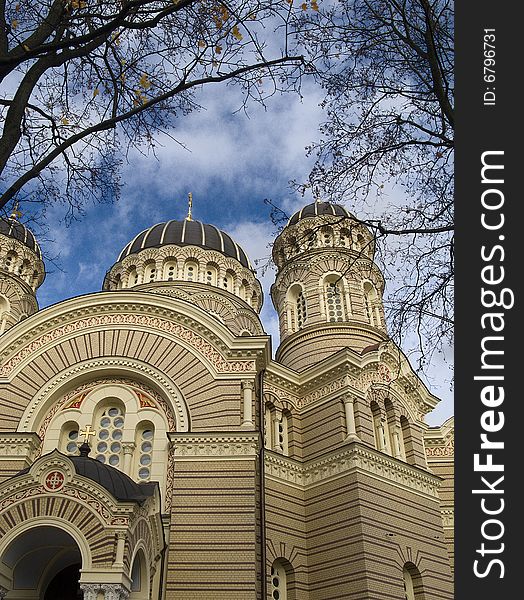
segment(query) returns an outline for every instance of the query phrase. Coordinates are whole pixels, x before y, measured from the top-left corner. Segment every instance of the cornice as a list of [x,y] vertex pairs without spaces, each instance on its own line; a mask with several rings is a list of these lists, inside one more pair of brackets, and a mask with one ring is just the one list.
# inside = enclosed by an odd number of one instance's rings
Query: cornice
[[256,458],[260,449],[260,435],[256,432],[243,434],[230,434],[218,435],[214,433],[207,434],[203,433],[188,434],[168,433],[172,451],[175,456],[175,461],[225,460],[252,460]]
[[355,442],[351,442],[326,457],[302,463],[270,451],[265,451],[265,473],[268,478],[305,490],[353,473],[359,473],[364,474],[394,486],[421,496],[438,499],[438,489],[442,479],[432,474],[402,462]]
[[39,454],[41,445],[41,441],[39,437],[36,433],[0,433],[0,460],[8,460],[23,459],[27,467],[36,459]]

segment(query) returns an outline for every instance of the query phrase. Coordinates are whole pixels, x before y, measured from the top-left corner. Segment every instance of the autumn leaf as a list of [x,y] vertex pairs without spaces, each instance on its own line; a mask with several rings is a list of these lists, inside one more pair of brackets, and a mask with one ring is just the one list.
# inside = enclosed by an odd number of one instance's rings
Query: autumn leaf
[[198,47],[201,48],[205,48],[206,46],[206,42],[202,40],[201,39],[198,43]]
[[218,44],[215,48],[215,52],[218,54],[220,54],[222,51],[222,47],[219,45]]
[[143,73],[140,78],[139,81],[139,85],[144,89],[149,89],[152,85],[146,73]]
[[17,19],[13,19],[11,23],[11,28],[14,30],[16,30],[18,26],[19,22]]
[[62,117],[61,122],[64,125],[68,125],[69,123],[69,121],[66,116]]
[[314,0],[311,2],[311,6],[312,10],[317,11],[319,10],[317,2]]
[[301,7],[303,11],[307,10],[308,6],[307,8],[307,3],[303,3],[302,2]]
[[239,30],[237,25],[235,25],[232,29],[232,34],[236,39],[240,41],[243,37]]
[[99,93],[99,89],[97,88],[96,87],[93,91],[93,98],[97,96]]

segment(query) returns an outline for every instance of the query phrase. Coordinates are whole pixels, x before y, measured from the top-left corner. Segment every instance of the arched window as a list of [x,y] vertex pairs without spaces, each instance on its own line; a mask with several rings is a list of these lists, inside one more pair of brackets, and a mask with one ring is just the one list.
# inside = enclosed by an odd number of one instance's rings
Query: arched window
[[78,448],[80,444],[79,435],[79,427],[77,423],[73,421],[69,421],[62,426],[60,437],[60,443],[59,447],[61,452],[68,455],[77,455],[79,452]]
[[264,444],[267,449],[272,449],[273,427],[273,417],[274,407],[272,403],[266,402],[265,406],[264,415]]
[[175,280],[176,276],[176,271],[177,265],[175,260],[169,259],[164,263],[163,272],[163,279],[169,281]]
[[147,563],[143,550],[139,549],[134,558],[131,573],[131,588],[129,598],[129,600],[146,600],[150,597],[149,590],[149,579],[147,567]]
[[156,280],[156,267],[155,263],[148,263],[145,267],[144,278],[144,282],[152,282]]
[[340,275],[332,274],[325,278],[324,283],[324,292],[326,312],[327,322],[340,322],[346,319],[343,293],[344,294],[343,282]]
[[307,310],[305,297],[303,288],[301,284],[295,283],[289,289],[287,295],[287,306],[288,328],[289,332],[296,332],[305,326],[307,319]]
[[402,458],[411,464],[415,463],[414,462],[414,456],[412,436],[411,431],[411,427],[408,419],[403,415],[400,418],[401,451]]
[[306,249],[310,249],[315,247],[317,239],[316,232],[312,230],[306,230],[304,233],[305,245]]
[[105,407],[99,410],[95,422],[95,426],[97,429],[97,434],[94,446],[95,458],[101,462],[109,464],[112,466],[121,468],[123,455],[122,446],[123,431],[125,419],[125,412],[123,407],[120,402],[108,400],[104,403]]
[[289,428],[291,421],[291,413],[287,410],[277,409],[272,403],[267,402],[265,406],[264,421],[264,433],[265,447],[286,455],[289,453]]
[[350,246],[350,239],[351,235],[348,229],[344,228],[343,227],[340,231],[339,236],[339,243],[341,246],[348,247]]
[[198,281],[198,264],[194,261],[187,261],[184,266],[184,279],[188,281]]
[[5,296],[0,295],[0,334],[4,332],[7,322],[7,318],[9,314],[10,310],[10,304],[8,300]]
[[205,278],[205,283],[215,286],[217,285],[217,275],[218,272],[217,267],[211,264],[208,264],[206,267]]
[[403,574],[404,596],[405,600],[424,600],[424,594],[422,582],[422,578],[420,572],[414,564],[407,562],[403,568]]
[[373,422],[373,427],[375,438],[375,444],[377,449],[384,452],[387,447],[384,428],[383,429],[381,412],[378,404],[374,400],[370,404]]
[[122,279],[120,274],[117,274],[115,278],[115,289],[118,290],[122,289]]
[[17,255],[14,251],[11,251],[7,253],[5,260],[5,269],[10,272],[14,270],[18,256]]
[[398,456],[399,452],[396,421],[394,406],[390,399],[385,399],[384,406],[386,414],[385,427],[386,451],[393,456]]
[[251,302],[250,290],[248,282],[246,279],[243,279],[239,288],[239,294],[242,299],[249,303]]
[[136,476],[139,481],[148,481],[151,477],[151,471],[154,436],[154,426],[149,422],[141,422],[137,428],[135,441],[137,458],[136,463]]
[[222,287],[227,290],[231,292],[235,291],[234,290],[234,282],[235,276],[233,272],[229,270],[227,270],[222,280]]
[[282,560],[275,560],[271,568],[271,583],[270,587],[271,597],[272,600],[287,600],[288,597],[287,592],[287,575]]
[[381,325],[380,313],[377,305],[378,295],[376,290],[374,286],[369,282],[364,282],[363,286],[364,292],[364,297],[366,310],[368,321],[371,325],[376,327]]
[[323,229],[322,227],[321,235],[322,245],[328,247],[333,245],[333,230],[329,227],[324,227]]
[[135,266],[131,266],[129,270],[127,278],[127,287],[131,287],[138,284],[139,280],[139,277],[138,272]]

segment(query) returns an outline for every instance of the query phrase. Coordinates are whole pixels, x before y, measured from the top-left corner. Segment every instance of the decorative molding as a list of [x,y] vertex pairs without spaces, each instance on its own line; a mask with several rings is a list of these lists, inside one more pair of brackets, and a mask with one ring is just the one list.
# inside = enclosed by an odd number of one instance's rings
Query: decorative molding
[[235,435],[230,436],[204,435],[200,434],[190,435],[178,434],[171,433],[168,434],[175,457],[175,461],[186,460],[242,460],[253,459],[258,456],[260,445],[260,439],[258,434]]
[[447,508],[445,509],[441,509],[441,514],[443,522],[443,527],[447,529],[453,529],[454,527],[454,509]]
[[[29,333],[23,338],[18,340],[18,345],[26,342],[25,346],[3,364],[0,371],[2,377],[9,378],[17,367],[41,350],[62,338],[67,338],[81,332],[92,329],[123,326],[130,329],[144,328],[152,332],[157,332],[164,336],[169,333],[175,341],[182,342],[194,350],[202,357],[220,374],[254,372],[256,367],[254,360],[228,360],[208,341],[198,333],[211,333],[206,327],[189,317],[164,309],[140,305],[140,312],[130,312],[134,307],[132,302],[119,304],[102,304],[71,312],[67,316],[76,320],[63,324],[64,316],[60,319],[51,319],[38,329],[41,335],[29,342],[29,338],[34,337]],[[216,334],[212,334],[213,341],[223,350],[227,352],[225,344]],[[7,357],[14,349],[14,344],[2,353],[2,358]],[[155,314],[143,314],[146,312],[155,312]],[[176,320],[184,321],[183,325]]]
[[25,434],[21,433],[4,433],[0,435],[0,460],[8,460],[23,459],[28,467],[38,456],[41,446],[41,441],[36,433],[29,433]]
[[443,458],[454,457],[454,440],[455,439],[451,438],[444,442],[446,443],[434,444],[428,443],[428,440],[425,440],[425,453],[428,458]]
[[310,488],[354,472],[359,472],[381,480],[416,494],[438,499],[438,490],[440,483],[440,478],[354,442],[325,458],[307,462],[303,465],[292,459],[267,451],[265,455],[265,472],[267,477],[302,488]]

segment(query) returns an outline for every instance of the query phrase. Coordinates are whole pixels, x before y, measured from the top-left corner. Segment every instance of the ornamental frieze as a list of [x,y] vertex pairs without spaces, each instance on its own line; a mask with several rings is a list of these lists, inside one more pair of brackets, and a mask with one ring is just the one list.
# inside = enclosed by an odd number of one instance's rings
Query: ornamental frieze
[[[196,332],[173,321],[158,316],[130,313],[125,313],[93,315],[55,328],[43,334],[20,350],[1,367],[0,375],[7,378],[15,368],[26,359],[38,352],[44,347],[64,337],[89,329],[114,326],[143,327],[162,334],[169,333],[197,351],[208,360],[218,373],[241,373],[255,370],[255,362],[251,360],[243,360],[231,361],[226,359],[206,340]],[[196,328],[203,329],[200,324],[195,324]],[[117,306],[112,307],[115,311]]]
[[307,463],[303,465],[289,458],[270,452],[265,453],[265,473],[267,477],[282,481],[291,485],[307,488],[322,484],[329,480],[357,471],[382,480],[417,494],[438,498],[439,478],[391,458],[387,456],[353,443],[351,448],[342,450],[324,459]]

